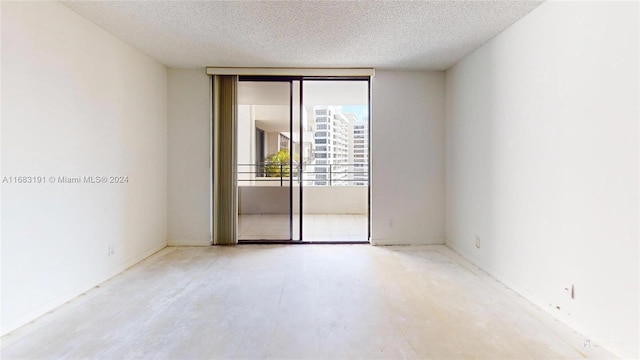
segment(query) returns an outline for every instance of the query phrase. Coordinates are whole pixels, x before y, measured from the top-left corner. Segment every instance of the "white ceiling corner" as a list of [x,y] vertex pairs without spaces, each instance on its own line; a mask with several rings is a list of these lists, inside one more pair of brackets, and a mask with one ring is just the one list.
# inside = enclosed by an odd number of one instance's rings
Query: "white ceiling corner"
[[201,68],[207,66],[240,67],[371,67],[383,69],[420,69],[439,70],[446,69],[534,9],[542,1],[348,1],[71,1],[63,1],[64,5],[167,66],[179,68]]

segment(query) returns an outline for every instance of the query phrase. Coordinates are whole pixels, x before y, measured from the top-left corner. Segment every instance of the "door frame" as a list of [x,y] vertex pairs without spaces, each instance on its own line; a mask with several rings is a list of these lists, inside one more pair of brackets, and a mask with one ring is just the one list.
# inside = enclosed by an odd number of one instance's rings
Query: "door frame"
[[[302,155],[304,147],[302,121],[304,106],[304,81],[367,81],[368,130],[367,143],[368,149],[367,180],[367,239],[363,241],[305,241],[303,233],[303,225],[304,221],[302,167],[298,170],[299,190],[299,240],[293,240],[293,207],[294,197],[293,176],[289,176],[289,194],[290,198],[289,215],[289,230],[290,236],[288,240],[247,240],[237,239],[239,244],[370,244],[372,227],[371,220],[371,155],[372,103],[372,80],[373,74],[345,76],[329,76],[321,75],[317,76],[281,75],[238,75],[238,82],[244,81],[263,82],[289,82],[289,110],[290,150],[293,154],[293,125],[294,117],[293,111],[294,107],[293,100],[293,82],[298,80],[300,84],[299,93],[299,126],[298,131],[300,135],[299,151]],[[289,170],[293,172],[293,156],[290,156]]]

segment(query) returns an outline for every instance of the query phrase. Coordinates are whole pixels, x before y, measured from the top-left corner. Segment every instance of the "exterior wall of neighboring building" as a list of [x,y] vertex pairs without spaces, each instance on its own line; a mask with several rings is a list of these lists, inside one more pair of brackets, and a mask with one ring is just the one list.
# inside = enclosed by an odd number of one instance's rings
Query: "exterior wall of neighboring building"
[[368,121],[360,121],[352,124],[353,131],[352,132],[351,152],[353,156],[352,160],[350,160],[353,181],[352,184],[361,186],[368,185],[368,175],[369,153],[369,130]]
[[315,125],[314,132],[314,149],[315,159],[313,165],[313,171],[315,171],[315,180],[312,184],[321,186],[328,185],[347,185],[347,167],[349,148],[349,121],[347,117],[339,111],[338,107],[332,106],[314,106]]

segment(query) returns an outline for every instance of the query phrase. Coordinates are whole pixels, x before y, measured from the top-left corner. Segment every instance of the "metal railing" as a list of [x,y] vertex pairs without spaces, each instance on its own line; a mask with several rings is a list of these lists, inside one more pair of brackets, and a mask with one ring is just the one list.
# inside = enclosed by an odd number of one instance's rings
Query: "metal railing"
[[[300,171],[298,164],[294,164],[293,172],[290,171],[290,164],[280,164],[266,163],[262,163],[252,164],[238,164],[238,168],[237,172],[238,176],[238,182],[246,181],[269,182],[279,181],[281,187],[284,185],[284,180],[289,181],[289,179],[293,174],[293,179],[297,181],[298,177],[297,175]],[[240,167],[245,167],[254,168],[251,170],[244,170]],[[249,175],[249,179],[243,179],[245,174]]]
[[345,186],[349,185],[362,186],[368,186],[369,176],[368,164],[362,163],[342,163],[320,164],[293,164],[293,169],[291,169],[289,164],[258,163],[256,164],[237,164],[238,183],[242,184],[248,182],[254,183],[267,182],[272,184],[275,182],[281,186],[285,186],[291,179],[299,184],[301,180],[305,186]]

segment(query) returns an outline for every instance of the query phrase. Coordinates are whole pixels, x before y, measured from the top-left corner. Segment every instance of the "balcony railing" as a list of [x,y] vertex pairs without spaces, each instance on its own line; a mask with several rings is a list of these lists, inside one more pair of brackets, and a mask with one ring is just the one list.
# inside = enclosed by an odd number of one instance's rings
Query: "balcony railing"
[[258,163],[256,164],[238,164],[237,172],[239,185],[252,185],[256,186],[263,185],[288,186],[291,177],[295,183],[302,181],[304,186],[368,186],[369,178],[368,164],[362,163],[340,163],[318,164],[300,164],[294,163],[292,170],[289,164],[280,164]]

